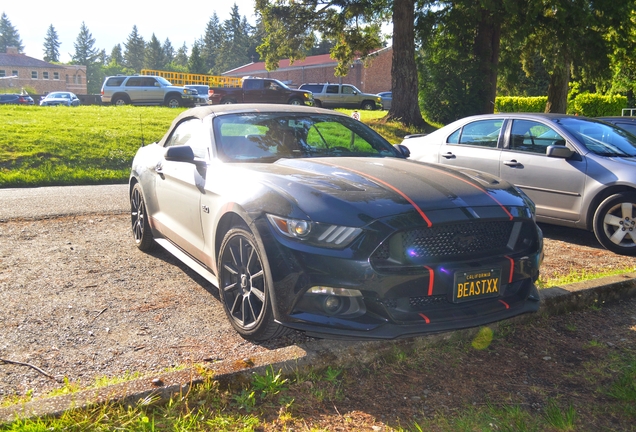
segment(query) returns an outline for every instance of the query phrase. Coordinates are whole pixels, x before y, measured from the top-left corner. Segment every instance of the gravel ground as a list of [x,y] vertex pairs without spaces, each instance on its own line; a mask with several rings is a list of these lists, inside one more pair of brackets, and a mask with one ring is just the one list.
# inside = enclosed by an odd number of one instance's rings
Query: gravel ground
[[[36,396],[61,387],[63,379],[87,385],[99,377],[113,377],[131,373],[148,373],[179,365],[226,359],[243,359],[255,353],[310,340],[299,332],[263,345],[256,345],[244,340],[234,332],[226,318],[214,287],[161,249],[149,255],[138,251],[132,242],[129,232],[129,216],[125,214],[81,215],[29,220],[0,217],[0,359],[32,364],[56,379],[49,378],[29,366],[0,362],[0,401],[10,395],[23,395],[30,391]],[[541,272],[548,277],[573,270],[598,271],[603,269],[636,267],[636,259],[616,255],[599,247],[591,233],[543,225],[546,238],[545,248],[546,256]]]

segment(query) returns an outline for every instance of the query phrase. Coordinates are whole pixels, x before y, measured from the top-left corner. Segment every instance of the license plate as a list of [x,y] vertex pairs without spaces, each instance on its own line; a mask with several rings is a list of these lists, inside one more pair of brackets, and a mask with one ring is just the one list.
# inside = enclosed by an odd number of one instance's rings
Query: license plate
[[501,268],[464,271],[457,271],[454,275],[454,285],[453,302],[458,303],[483,298],[499,296],[501,284]]

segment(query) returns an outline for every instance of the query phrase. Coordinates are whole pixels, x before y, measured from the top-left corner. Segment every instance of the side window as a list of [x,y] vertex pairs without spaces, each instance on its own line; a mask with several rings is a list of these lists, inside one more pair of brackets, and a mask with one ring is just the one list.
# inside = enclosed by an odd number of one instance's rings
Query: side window
[[141,85],[141,86],[148,87],[154,87],[157,82],[155,78],[149,77],[144,77],[146,78],[142,78]]
[[169,139],[165,142],[165,147],[188,145],[192,147],[195,157],[205,159],[206,157],[209,140],[205,139],[205,129],[201,120],[196,118],[185,121],[179,124],[174,130]]
[[549,127],[541,123],[527,120],[514,120],[511,132],[509,148],[512,150],[532,153],[545,154],[548,146],[556,144],[565,144],[565,139]]
[[326,89],[326,93],[331,94],[338,94],[338,85],[328,85]]
[[485,120],[473,122],[466,125],[461,130],[458,144],[472,145],[476,146],[493,148],[497,147],[498,140],[503,123],[503,119],[492,119],[488,120]]
[[454,144],[458,144],[459,142],[459,137],[461,130],[462,129],[459,129],[454,132],[448,137],[446,142],[449,143]]
[[106,83],[106,86],[120,86],[123,82],[125,78],[126,77],[112,77],[114,78],[109,78]]
[[264,80],[252,79],[254,80],[246,80],[244,88],[247,90],[256,90],[263,89],[264,84]]
[[138,87],[142,85],[142,78],[140,77],[133,77],[129,78],[125,85],[127,87]]
[[343,86],[342,89],[342,93],[345,94],[354,94],[354,89],[350,86]]

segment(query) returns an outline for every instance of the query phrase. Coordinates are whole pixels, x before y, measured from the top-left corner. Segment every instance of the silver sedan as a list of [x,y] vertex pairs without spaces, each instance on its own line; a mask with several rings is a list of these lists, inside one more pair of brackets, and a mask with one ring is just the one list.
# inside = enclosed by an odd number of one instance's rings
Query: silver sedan
[[406,137],[403,143],[411,152],[411,159],[476,169],[498,176],[518,186],[535,202],[537,221],[552,224],[592,230],[601,244],[615,253],[636,256],[636,136],[610,124],[583,117],[558,114],[517,114],[510,113],[468,117],[452,123],[428,135]]

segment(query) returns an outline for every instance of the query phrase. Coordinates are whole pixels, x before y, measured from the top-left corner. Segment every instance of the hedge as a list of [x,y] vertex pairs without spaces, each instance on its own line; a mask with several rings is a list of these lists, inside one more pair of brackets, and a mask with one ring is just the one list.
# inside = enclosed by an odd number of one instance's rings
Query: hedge
[[[577,114],[590,117],[607,116],[616,116],[621,115],[622,109],[627,107],[627,97],[620,95],[602,95],[594,93],[581,93],[569,101],[568,106],[568,114]],[[503,113],[506,112],[544,112],[547,101],[547,96],[540,97],[497,97],[495,103],[495,112]]]

